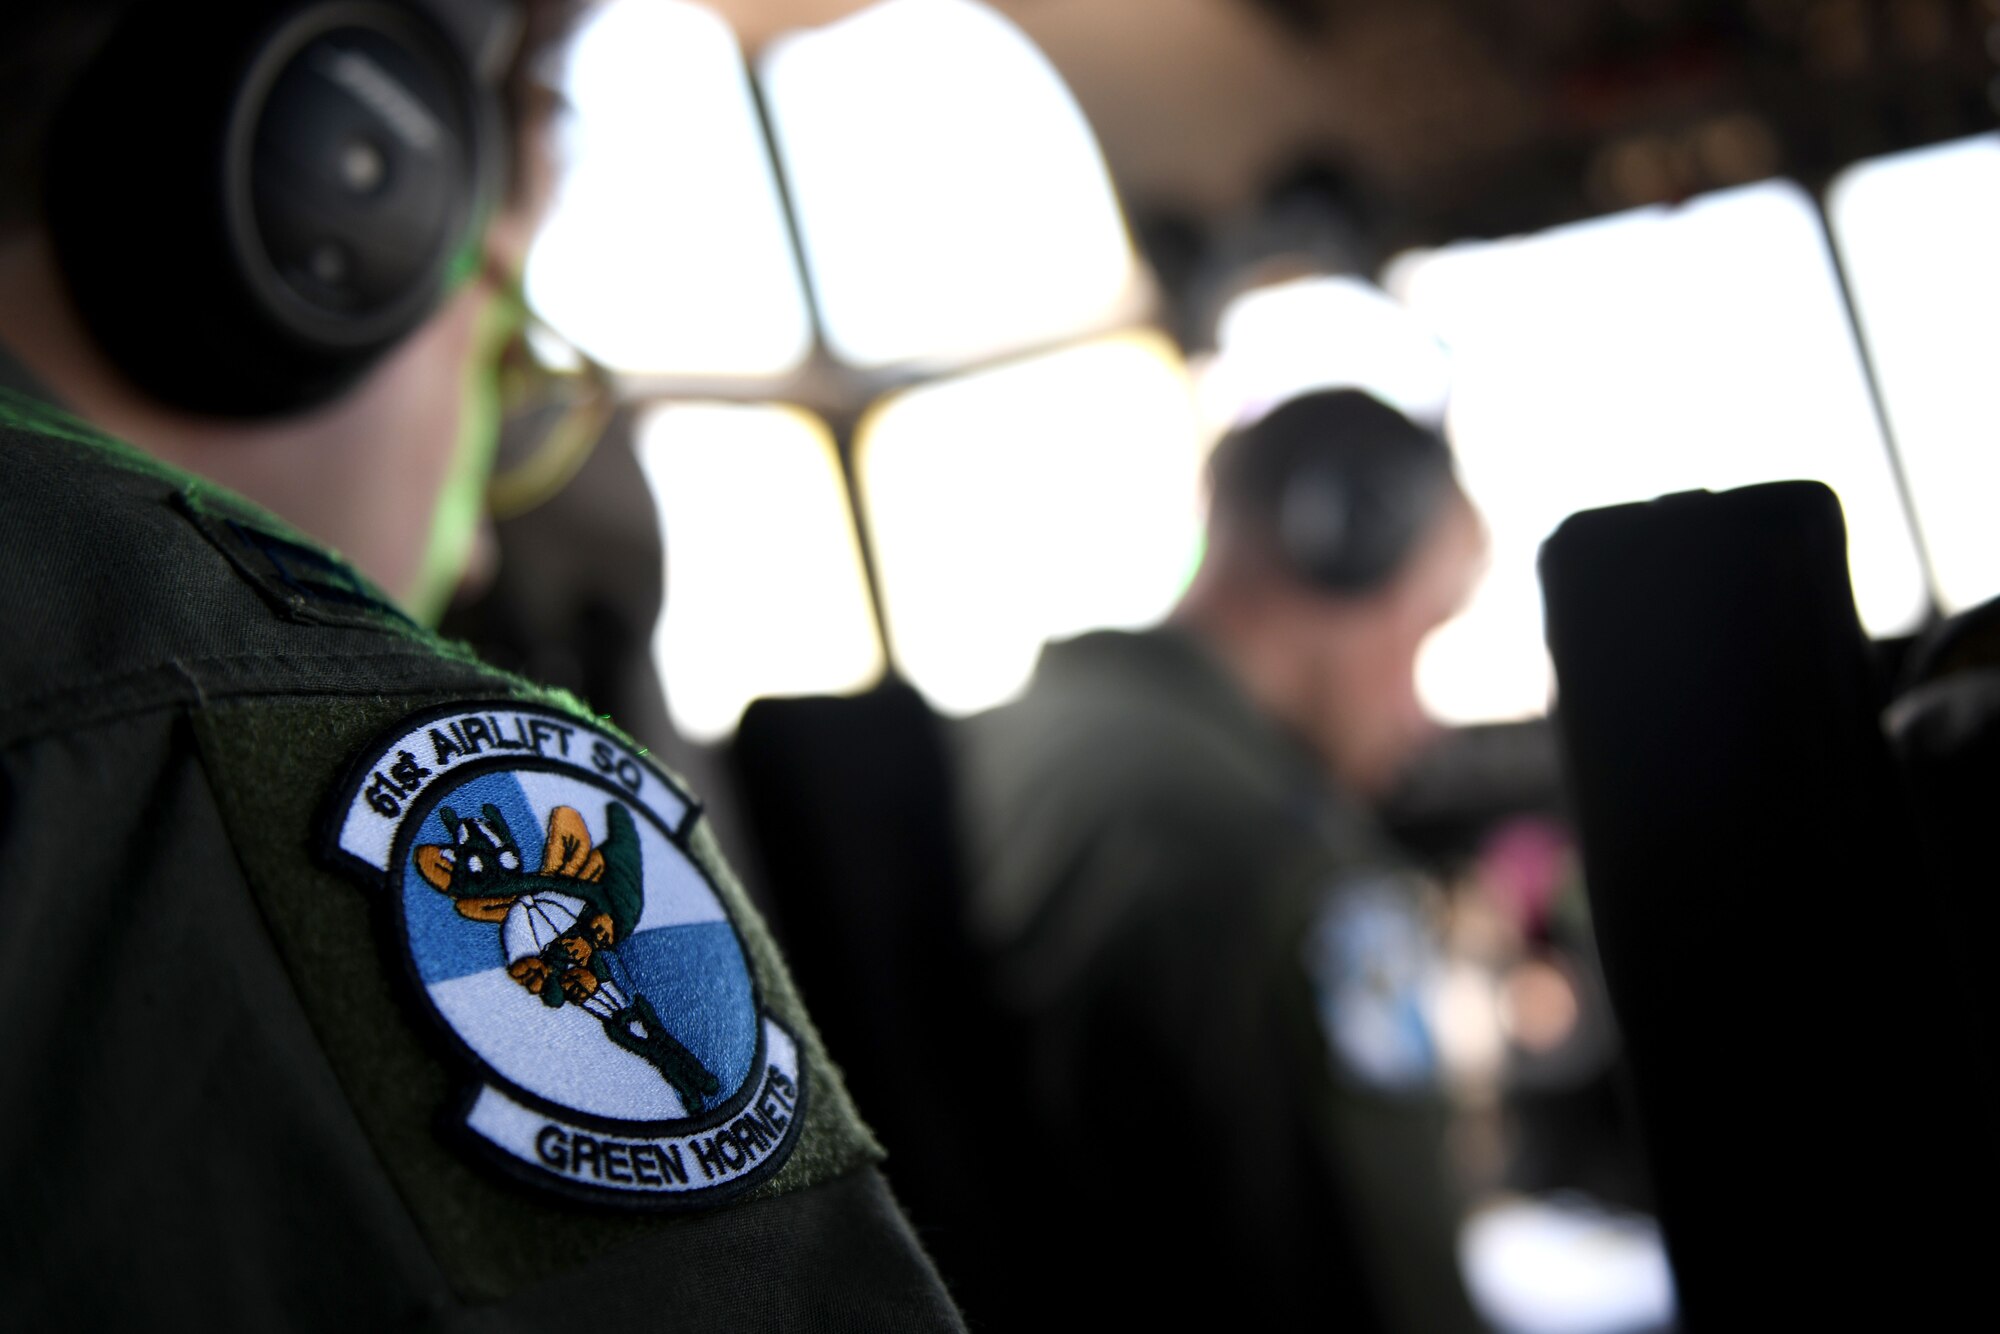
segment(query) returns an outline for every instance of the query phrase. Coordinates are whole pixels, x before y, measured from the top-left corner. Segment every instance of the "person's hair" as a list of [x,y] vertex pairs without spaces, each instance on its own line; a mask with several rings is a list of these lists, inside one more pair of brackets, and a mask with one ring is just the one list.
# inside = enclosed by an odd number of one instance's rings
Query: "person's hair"
[[[44,146],[52,118],[68,91],[126,13],[149,0],[0,0],[0,239],[22,229],[40,218]],[[533,178],[520,157],[532,150],[520,128],[537,124],[550,111],[553,94],[537,76],[544,56],[564,39],[587,0],[521,0],[522,40],[501,88],[517,160],[510,178],[517,189]],[[187,23],[203,22],[203,5],[186,5]]]
[[1357,591],[1392,572],[1453,496],[1461,496],[1449,448],[1440,435],[1359,389],[1318,390],[1295,397],[1226,435],[1211,454],[1208,472],[1211,534],[1226,534],[1241,554],[1333,591]]

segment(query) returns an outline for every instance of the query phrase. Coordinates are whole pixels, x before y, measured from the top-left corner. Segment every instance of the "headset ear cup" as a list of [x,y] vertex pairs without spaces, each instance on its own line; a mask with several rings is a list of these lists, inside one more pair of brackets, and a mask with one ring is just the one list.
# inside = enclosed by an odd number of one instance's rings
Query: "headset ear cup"
[[1272,519],[1278,548],[1295,574],[1320,590],[1347,596],[1364,594],[1386,584],[1410,557],[1441,509],[1452,487],[1449,455],[1441,443],[1415,435],[1401,441],[1367,437],[1322,442],[1325,447],[1296,456],[1279,481]]
[[1429,469],[1404,468],[1342,469],[1322,460],[1307,463],[1286,479],[1280,493],[1276,517],[1278,542],[1295,573],[1322,591],[1349,596],[1364,594],[1386,584],[1410,555],[1435,512],[1442,493]]
[[1357,530],[1351,488],[1329,467],[1309,464],[1296,470],[1281,487],[1275,514],[1275,529],[1278,543],[1292,569],[1316,585],[1341,589],[1349,582],[1350,556],[1362,535]]
[[283,8],[236,2],[190,7],[155,3],[137,8],[77,83],[52,125],[45,176],[47,212],[59,262],[86,324],[113,362],[150,395],[182,409],[230,417],[298,412],[337,396],[434,312],[487,204],[499,174],[498,115],[462,56],[419,13],[398,4],[331,1]]
[[1223,437],[1210,457],[1211,509],[1254,533],[1294,577],[1329,594],[1363,595],[1385,584],[1409,558],[1456,488],[1449,447],[1440,436],[1362,390],[1344,387],[1317,390],[1289,399]]

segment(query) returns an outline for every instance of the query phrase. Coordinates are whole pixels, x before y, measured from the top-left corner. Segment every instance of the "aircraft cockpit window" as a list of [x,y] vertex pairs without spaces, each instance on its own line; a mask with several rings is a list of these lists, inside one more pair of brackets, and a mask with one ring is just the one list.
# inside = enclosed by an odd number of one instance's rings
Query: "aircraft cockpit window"
[[1873,405],[1817,205],[1802,188],[1777,180],[1499,242],[1466,243],[1400,257],[1386,283],[1452,351],[1454,383],[1447,425],[1467,486],[1491,527],[1491,570],[1467,612],[1433,636],[1419,665],[1419,685],[1428,704],[1446,720],[1465,722],[1527,717],[1545,709],[1550,686],[1535,571],[1537,547],[1565,516],[1578,510],[1694,489],[1719,490],[1786,478],[1818,478],[1836,490],[1845,508],[1856,600],[1865,627],[1879,637],[1913,630],[1929,606],[1925,577]]
[[2000,246],[2000,136],[1986,135],[1857,164],[1838,178],[1829,193],[1828,210],[1938,586],[1942,611],[1953,613],[2000,594],[2000,551],[1992,541],[1994,496],[2000,493],[2000,406],[1991,387],[2000,358]]
[[832,436],[820,419],[791,406],[685,403],[659,407],[643,424],[638,437],[639,459],[661,509],[672,592],[656,630],[655,660],[661,665],[668,705],[678,728],[691,740],[707,742],[729,735],[748,701],[762,695],[845,693],[865,687],[881,674],[884,656],[868,605],[867,587]]
[[1003,701],[1024,686],[1043,641],[1101,627],[1138,627],[1163,617],[1184,587],[1200,550],[1197,473],[1200,432],[1191,387],[1178,353],[1159,335],[1135,334],[1096,341],[909,390],[888,400],[865,421],[857,442],[857,474],[871,532],[888,633],[900,668],[934,705],[949,712],[970,712]]
[[1142,293],[1121,213],[1093,135],[1048,59],[1005,17],[968,0],[890,0],[827,26],[779,39],[762,60],[763,85],[829,350],[852,367],[961,364],[1127,324]]
[[743,57],[733,32],[713,11],[681,0],[612,0],[596,11],[575,41],[560,82],[570,105],[561,147],[565,168],[552,211],[527,262],[526,295],[540,315],[594,358],[626,376],[778,377],[803,362],[813,344],[809,311]]
[[1203,413],[1212,431],[1218,435],[1243,418],[1257,414],[1294,395],[1324,387],[1360,387],[1416,419],[1435,425],[1441,421],[1449,400],[1451,366],[1449,353],[1431,332],[1373,283],[1347,275],[1310,275],[1247,288],[1225,305],[1217,321],[1215,352],[1198,374]]
[[[757,696],[856,691],[882,675],[887,632],[903,670],[943,707],[981,707],[1012,693],[1047,635],[1155,619],[1178,593],[1195,557],[1195,412],[1180,357],[1162,338],[1119,336],[1147,316],[1152,297],[1093,134],[1055,68],[1009,19],[972,0],[895,0],[768,43],[753,87],[736,36],[713,10],[679,0],[607,0],[575,41],[560,81],[569,101],[559,194],[524,275],[528,302],[548,325],[616,374],[624,391],[662,404],[640,430],[640,457],[660,503],[671,589],[654,646],[674,722],[695,742],[727,737],[746,703]],[[854,521],[867,502],[880,612],[874,607]],[[851,495],[839,459],[851,453],[868,494]]]

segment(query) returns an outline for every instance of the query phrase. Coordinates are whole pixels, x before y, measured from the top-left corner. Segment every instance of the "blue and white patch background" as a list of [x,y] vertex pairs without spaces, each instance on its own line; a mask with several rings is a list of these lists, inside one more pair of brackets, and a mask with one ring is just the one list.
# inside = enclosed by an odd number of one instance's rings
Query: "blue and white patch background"
[[[447,804],[466,817],[490,802],[502,813],[529,869],[540,867],[549,814],[559,804],[579,811],[596,847],[608,836],[607,805],[620,800],[632,811],[641,846],[645,905],[634,933],[616,947],[616,957],[635,990],[649,998],[665,1026],[721,1083],[717,1104],[733,1096],[750,1073],[760,1030],[750,975],[735,931],[708,882],[631,799],[563,773],[515,770],[484,774],[452,788],[437,801],[407,847],[452,842],[436,809]],[[443,1019],[496,1074],[525,1091],[586,1114],[626,1121],[671,1121],[691,1115],[678,1096],[649,1062],[612,1044],[597,1017],[572,1003],[551,1009],[506,973],[498,925],[459,916],[450,897],[424,881],[407,852],[402,869],[403,910],[412,956],[420,979]]]
[[1440,967],[1437,946],[1411,892],[1392,876],[1341,881],[1327,893],[1317,919],[1303,943],[1304,961],[1313,986],[1320,1021],[1339,1069],[1362,1084],[1396,1091],[1431,1086],[1439,1076],[1439,1056],[1428,1004]]

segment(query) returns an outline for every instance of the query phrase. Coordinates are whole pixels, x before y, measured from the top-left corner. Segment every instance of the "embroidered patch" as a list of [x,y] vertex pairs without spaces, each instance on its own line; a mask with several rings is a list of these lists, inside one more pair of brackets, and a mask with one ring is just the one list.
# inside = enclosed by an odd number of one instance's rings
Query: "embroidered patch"
[[1303,945],[1304,963],[1313,987],[1320,1022],[1339,1070],[1359,1085],[1389,1090],[1409,1090],[1433,1085],[1439,1074],[1439,1055],[1429,1009],[1439,970],[1438,949],[1408,887],[1389,874],[1342,880],[1328,890],[1320,912]]
[[416,993],[450,1039],[473,1082],[459,1116],[473,1140],[518,1176],[592,1199],[650,1207],[713,1202],[773,1173],[795,1144],[805,1091],[798,1043],[764,1011],[740,939],[720,893],[686,847],[699,808],[627,746],[565,714],[514,703],[452,707],[407,719],[366,751],[340,789],[331,819],[329,855],[374,885]]

